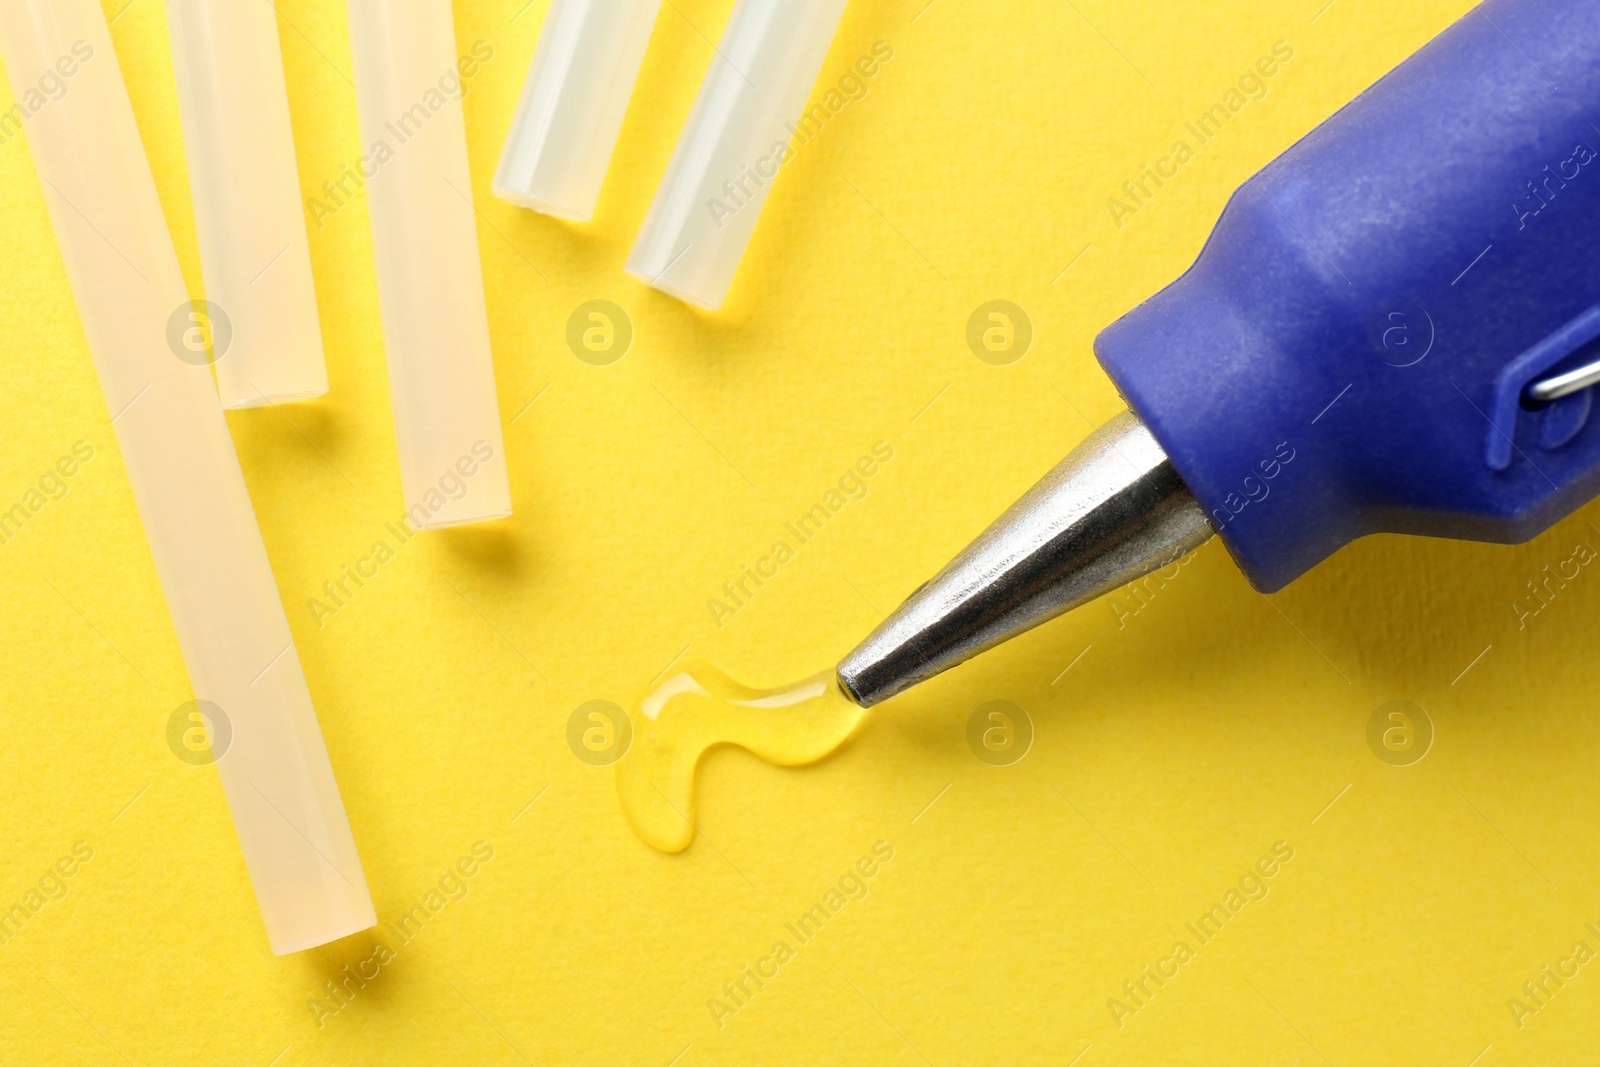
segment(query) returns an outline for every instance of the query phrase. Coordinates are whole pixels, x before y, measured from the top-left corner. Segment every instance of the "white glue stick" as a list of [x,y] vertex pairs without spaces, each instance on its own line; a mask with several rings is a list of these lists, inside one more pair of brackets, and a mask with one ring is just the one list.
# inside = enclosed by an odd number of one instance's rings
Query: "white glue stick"
[[195,696],[208,703],[213,752],[272,948],[281,954],[318,945],[373,926],[376,914],[209,368],[172,340],[173,332],[188,328],[189,300],[99,0],[0,0],[0,47],[91,353]]
[[738,0],[666,173],[625,268],[629,274],[666,293],[713,311],[721,307],[779,168],[792,157],[791,139],[844,11],[846,0]]
[[493,182],[493,193],[503,200],[553,216],[580,221],[591,219],[662,0],[552,0],[541,33]]
[[407,520],[418,530],[505,518],[512,510],[492,361],[462,108],[465,85],[458,61],[450,0],[347,0],[360,132],[364,146],[371,231]]
[[328,387],[280,50],[276,12],[272,4],[234,0],[167,0],[166,8],[206,296],[219,391],[225,408],[240,408],[323,396]]

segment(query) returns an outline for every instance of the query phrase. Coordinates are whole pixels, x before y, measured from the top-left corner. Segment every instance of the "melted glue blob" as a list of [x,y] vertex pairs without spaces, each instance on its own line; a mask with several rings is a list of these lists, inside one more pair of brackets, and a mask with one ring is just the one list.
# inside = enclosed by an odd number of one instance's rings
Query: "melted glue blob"
[[744,686],[706,663],[689,663],[677,669],[642,700],[632,749],[616,766],[616,784],[623,813],[643,840],[663,852],[678,852],[688,847],[695,833],[692,808],[694,771],[704,751],[721,743],[735,744],[774,764],[793,767],[820,760],[845,743],[866,712],[843,694],[832,669],[791,685],[763,691]]

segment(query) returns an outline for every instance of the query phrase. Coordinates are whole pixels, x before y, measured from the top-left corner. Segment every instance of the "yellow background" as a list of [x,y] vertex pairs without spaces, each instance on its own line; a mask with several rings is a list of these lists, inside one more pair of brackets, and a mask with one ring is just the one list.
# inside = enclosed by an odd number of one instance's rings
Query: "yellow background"
[[[1588,568],[1522,629],[1512,606],[1530,580],[1600,537],[1593,505],[1518,549],[1385,537],[1358,543],[1270,600],[1254,592],[1214,543],[1132,618],[1100,603],[1058,620],[875,711],[843,752],[811,770],[779,771],[735,749],[712,753],[701,778],[701,838],[678,857],[649,851],[619,816],[610,770],[580,763],[565,742],[568,714],[589,699],[628,703],[685,650],[756,684],[787,682],[831,664],[1119,404],[1089,351],[1094,333],[1187,267],[1233,187],[1468,9],[1467,0],[1208,0],[1200,2],[853,0],[823,71],[827,85],[882,39],[897,55],[780,177],[723,313],[703,315],[631,281],[621,269],[731,6],[728,0],[668,0],[593,225],[568,226],[492,199],[489,183],[547,0],[458,0],[458,52],[480,39],[495,48],[465,102],[515,519],[419,537],[320,629],[306,602],[402,513],[364,199],[310,231],[332,391],[320,402],[230,414],[230,422],[381,919],[414,906],[480,840],[495,856],[409,945],[380,930],[284,959],[270,955],[214,770],[180,764],[163,738],[168,714],[191,696],[23,139],[0,147],[2,504],[9,506],[81,438],[97,455],[1,552],[0,902],[10,904],[80,839],[95,856],[0,954],[0,1061],[8,1063],[266,1063],[995,1064],[1552,1064],[1588,1057],[1600,1036],[1600,963],[1587,966],[1519,1029],[1506,1003],[1600,921],[1595,638],[1600,581]],[[306,196],[360,157],[343,6],[330,0],[277,5]],[[106,0],[116,45],[191,291],[202,288],[161,3]],[[1116,228],[1105,202],[1280,39],[1296,58],[1150,205]],[[870,488],[720,629],[706,603],[879,440],[896,451]],[[852,903],[719,1030],[706,1006],[879,840],[895,849],[862,902]],[[1225,930],[1119,1030],[1106,1004],[1280,840],[1295,856]],[[637,333],[631,352],[607,368],[580,363],[564,342],[570,312],[596,298],[626,307]],[[980,363],[964,342],[968,315],[989,299],[1015,300],[1035,324],[1033,349],[1006,368]],[[990,699],[1023,706],[1038,736],[1014,767],[984,765],[965,742],[969,714]],[[1421,763],[1387,766],[1366,745],[1368,716],[1396,698],[1424,708],[1438,736]],[[309,1003],[382,937],[396,958],[320,1029]]]

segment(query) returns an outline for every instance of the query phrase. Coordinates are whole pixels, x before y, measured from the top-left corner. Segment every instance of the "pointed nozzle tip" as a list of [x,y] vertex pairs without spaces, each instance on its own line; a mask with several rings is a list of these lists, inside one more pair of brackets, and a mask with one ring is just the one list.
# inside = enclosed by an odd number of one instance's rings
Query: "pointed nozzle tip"
[[859,706],[864,708],[872,705],[857,691],[853,682],[854,674],[847,671],[847,661],[839,665],[836,675],[836,683],[844,695]]
[[1164,451],[1137,416],[1125,411],[1097,430],[930,581],[924,584],[838,665],[839,687],[862,707],[870,707],[1058,615],[1170,563],[1207,540],[1214,533],[1204,512],[1177,474]]

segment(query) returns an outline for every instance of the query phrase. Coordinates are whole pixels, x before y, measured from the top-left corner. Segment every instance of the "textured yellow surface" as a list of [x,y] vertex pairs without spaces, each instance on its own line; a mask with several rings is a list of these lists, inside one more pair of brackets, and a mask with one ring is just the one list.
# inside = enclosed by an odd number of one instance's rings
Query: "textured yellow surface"
[[[285,959],[269,954],[215,773],[176,760],[164,739],[169,713],[191,696],[23,139],[0,145],[1,506],[22,500],[80,440],[94,453],[1,547],[0,903],[39,907],[0,949],[0,1062],[19,1063],[936,1064],[1556,1064],[1590,1057],[1600,1030],[1600,920],[1595,637],[1600,581],[1588,568],[1518,624],[1524,585],[1600,539],[1593,505],[1518,549],[1385,537],[1355,545],[1270,600],[1254,593],[1215,543],[1143,602],[1130,592],[1052,623],[875,711],[845,750],[815,768],[782,771],[733,749],[709,755],[700,787],[700,839],[676,857],[648,850],[618,814],[611,771],[574,758],[567,719],[587,701],[630,702],[681,654],[713,660],[752,685],[782,684],[830,664],[1119,404],[1089,352],[1093,333],[1186,267],[1234,186],[1465,11],[1466,0],[1211,0],[1201,3],[854,1],[822,74],[833,85],[881,40],[895,55],[783,172],[723,314],[703,316],[633,282],[621,268],[730,7],[728,0],[672,0],[664,8],[594,224],[575,228],[494,201],[487,187],[547,2],[459,0],[458,48],[493,47],[465,102],[516,518],[490,527],[418,535],[320,626],[307,603],[380,540],[401,508],[364,201],[357,194],[310,232],[332,390],[325,401],[229,417],[381,919],[425,909],[408,942],[390,926]],[[278,3],[305,197],[360,159],[342,4],[327,0]],[[201,281],[160,0],[107,0],[113,33],[185,271],[197,296]],[[1295,53],[1235,121],[1119,229],[1106,202],[1281,40]],[[731,615],[707,607],[881,441],[894,452],[853,500]],[[1035,332],[1027,356],[1005,367],[979,361],[965,343],[972,310],[998,298],[1024,307]],[[608,367],[579,361],[564,338],[574,308],[610,299],[632,317],[632,350]],[[1422,761],[1394,767],[1368,748],[1368,719],[1395,699],[1423,708],[1435,735]],[[1025,708],[1033,745],[1010,767],[975,759],[967,722],[991,700]],[[1187,929],[1216,903],[1230,918],[1205,944]],[[840,904],[808,941],[785,925]]]

